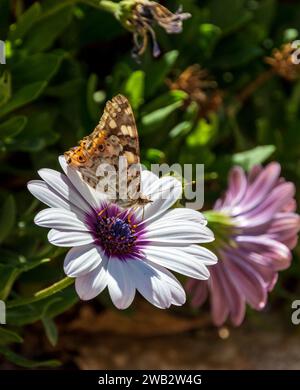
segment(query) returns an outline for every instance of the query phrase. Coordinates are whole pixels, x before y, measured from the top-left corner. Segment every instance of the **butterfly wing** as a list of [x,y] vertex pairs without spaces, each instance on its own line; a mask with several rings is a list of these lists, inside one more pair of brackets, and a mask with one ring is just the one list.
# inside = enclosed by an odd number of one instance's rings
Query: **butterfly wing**
[[[127,98],[119,94],[111,100],[107,102],[102,116],[99,123],[90,136],[85,137],[74,150],[67,152],[71,165],[72,159],[80,153],[84,155],[84,163],[76,165],[82,175],[83,180],[96,189],[107,194],[111,200],[116,202],[125,207],[128,203],[132,204],[134,199],[136,199],[140,190],[140,155],[138,133],[133,112],[129,102]],[[124,171],[120,172],[120,156],[122,159],[123,169],[126,169],[127,176]],[[104,176],[104,171],[111,167],[115,169],[109,172],[109,176]]]
[[140,154],[138,133],[133,112],[128,99],[122,95],[118,95],[111,100],[107,102],[103,115],[99,123],[100,129],[104,129],[107,133],[107,137],[108,141],[111,136],[117,137],[120,145],[122,145],[122,150],[120,154],[128,159],[128,164],[140,163]]

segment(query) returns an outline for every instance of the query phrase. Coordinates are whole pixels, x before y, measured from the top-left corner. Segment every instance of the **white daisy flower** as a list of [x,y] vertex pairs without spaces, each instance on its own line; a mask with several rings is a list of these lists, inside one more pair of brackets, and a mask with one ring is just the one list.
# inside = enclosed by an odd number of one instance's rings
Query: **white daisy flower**
[[[67,276],[75,278],[75,286],[77,293],[82,300],[91,300],[107,287],[113,303],[118,309],[126,309],[133,301],[136,290],[148,301],[159,308],[168,308],[171,304],[179,306],[186,302],[185,292],[180,283],[168,269],[196,279],[209,279],[208,265],[216,264],[217,258],[213,253],[197,244],[211,242],[214,237],[201,213],[188,209],[180,208],[169,210],[181,195],[182,188],[180,182],[172,177],[159,178],[149,171],[142,171],[141,180],[144,194],[150,197],[152,202],[143,207],[123,211],[115,204],[108,202],[105,196],[84,183],[79,172],[66,164],[65,159],[62,155],[59,160],[65,174],[49,169],[41,169],[38,173],[43,180],[34,180],[28,183],[28,189],[35,197],[50,207],[38,213],[35,218],[35,223],[40,226],[50,228],[48,239],[54,246],[71,247],[64,260],[64,270]],[[162,191],[168,191],[168,197],[162,197]]]

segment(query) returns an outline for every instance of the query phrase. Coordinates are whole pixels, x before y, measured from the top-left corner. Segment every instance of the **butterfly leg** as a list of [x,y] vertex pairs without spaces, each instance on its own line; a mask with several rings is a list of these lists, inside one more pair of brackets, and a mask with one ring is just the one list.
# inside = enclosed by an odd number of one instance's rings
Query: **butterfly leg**
[[131,224],[131,219],[138,207],[138,205],[134,205],[130,210],[127,216],[127,219],[130,224]]
[[145,206],[143,204],[142,209],[142,222],[144,219]]

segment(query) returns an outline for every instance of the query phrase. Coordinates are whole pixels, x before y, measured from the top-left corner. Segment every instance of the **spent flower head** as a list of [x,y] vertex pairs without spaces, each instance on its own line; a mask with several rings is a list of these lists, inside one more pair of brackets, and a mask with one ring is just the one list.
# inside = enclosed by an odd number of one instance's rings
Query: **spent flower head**
[[264,61],[272,67],[273,71],[281,77],[289,81],[293,81],[297,80],[300,76],[300,64],[294,61],[294,55],[297,49],[290,43],[284,45],[279,49],[274,49],[271,57],[266,57]]
[[187,101],[187,105],[194,101],[198,105],[199,109],[199,115],[203,117],[207,116],[210,112],[214,112],[218,110],[222,103],[223,99],[223,93],[218,88],[217,82],[212,78],[207,70],[202,68],[199,64],[195,64],[188,67],[173,81],[167,79],[167,84],[171,90],[181,90],[187,93],[188,97]]
[[153,56],[156,57],[160,55],[160,49],[156,39],[156,35],[153,26],[158,25],[164,29],[169,34],[174,34],[182,32],[182,21],[191,17],[191,13],[182,12],[181,8],[174,13],[173,13],[168,9],[155,1],[143,0],[124,0],[119,3],[120,7],[117,17],[126,28],[133,33],[134,47],[132,53],[135,58],[137,58],[145,52],[150,36]]

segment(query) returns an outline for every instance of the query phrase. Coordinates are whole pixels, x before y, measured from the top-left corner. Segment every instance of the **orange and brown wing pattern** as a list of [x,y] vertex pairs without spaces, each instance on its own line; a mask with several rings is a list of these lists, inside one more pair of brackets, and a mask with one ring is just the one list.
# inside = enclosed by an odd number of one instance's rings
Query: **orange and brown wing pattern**
[[[128,171],[127,183],[128,185],[135,180],[136,192],[138,192],[140,187],[140,173],[139,169],[129,169],[140,163],[140,155],[138,134],[133,112],[129,102],[125,96],[118,95],[111,100],[107,102],[102,116],[99,123],[91,134],[80,141],[78,146],[71,149],[65,153],[65,157],[68,164],[78,169],[81,173],[83,178],[88,184],[94,188],[102,188],[101,185],[102,176],[97,175],[97,170],[100,165],[108,164],[114,168],[117,175],[116,180],[116,184],[117,188],[115,200],[119,199],[118,193],[119,173],[119,158],[123,157],[127,159]],[[108,193],[110,188],[105,188]]]
[[110,140],[112,140],[112,144],[118,144],[123,147],[121,149],[118,153],[118,157],[121,155],[126,157],[129,165],[141,162],[140,161],[140,155],[138,133],[133,112],[129,102],[127,98],[121,95],[118,95],[111,100],[107,102],[103,115],[98,125],[101,129],[105,129],[107,132],[107,141],[110,147]]

